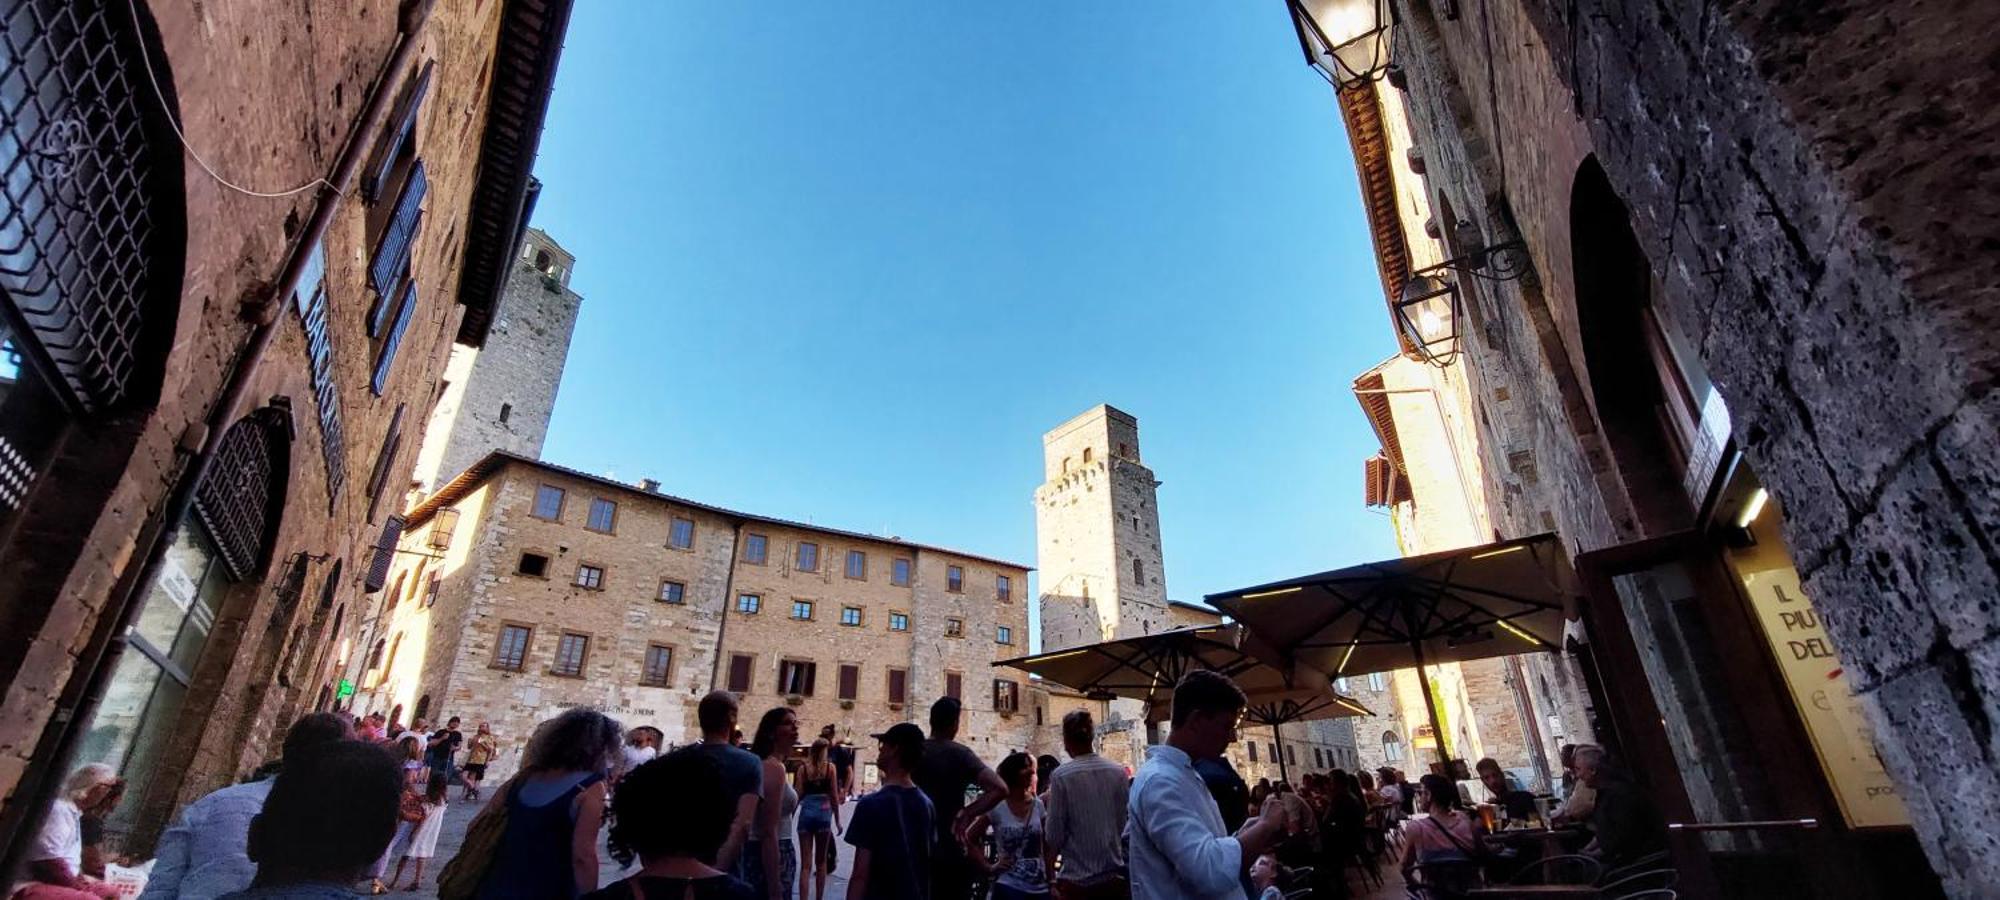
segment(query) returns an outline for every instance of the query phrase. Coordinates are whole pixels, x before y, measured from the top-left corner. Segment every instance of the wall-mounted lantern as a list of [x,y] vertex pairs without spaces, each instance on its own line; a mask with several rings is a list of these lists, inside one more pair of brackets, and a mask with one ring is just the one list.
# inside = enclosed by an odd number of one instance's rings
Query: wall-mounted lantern
[[1516,280],[1526,273],[1532,262],[1523,243],[1516,241],[1491,246],[1410,273],[1393,305],[1396,327],[1427,362],[1444,368],[1455,362],[1460,348],[1460,320],[1461,292],[1453,274],[1499,282]]
[[1388,30],[1392,17],[1388,0],[1287,0],[1306,60],[1337,88],[1382,78],[1389,65]]

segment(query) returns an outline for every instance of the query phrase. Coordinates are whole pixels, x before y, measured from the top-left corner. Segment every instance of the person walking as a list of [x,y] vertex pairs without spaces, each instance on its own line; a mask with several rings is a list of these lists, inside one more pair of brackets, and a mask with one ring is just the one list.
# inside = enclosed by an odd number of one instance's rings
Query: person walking
[[927,753],[924,733],[917,725],[902,722],[872,736],[879,742],[877,764],[882,784],[858,802],[845,839],[856,850],[846,900],[933,900],[931,877],[936,832],[934,810],[929,796],[914,784],[911,775]]
[[488,765],[497,754],[497,742],[488,723],[482,721],[477,725],[476,732],[468,742],[466,760],[461,773],[461,779],[464,789],[461,799],[468,802],[479,801],[481,794],[481,785]]
[[1193,765],[1195,759],[1219,758],[1235,739],[1237,720],[1246,702],[1243,692],[1225,676],[1209,670],[1195,670],[1184,676],[1174,689],[1170,719],[1172,730],[1165,744],[1152,748],[1133,783],[1128,804],[1129,862],[1134,899],[1201,898],[1239,900],[1245,895],[1240,877],[1249,861],[1275,845],[1286,829],[1282,801],[1267,797],[1260,814],[1232,836],[1224,831],[1222,814]]
[[[1003,759],[997,772],[1008,789],[1003,801],[973,821],[967,831],[972,863],[994,879],[991,900],[1047,900],[1051,897],[1047,871],[1044,835],[1045,812],[1037,793],[1038,776],[1036,760],[1024,752],[1016,752]],[[996,858],[988,861],[982,843],[989,829],[995,836]]]
[[524,750],[521,773],[488,803],[506,803],[506,822],[492,863],[481,880],[476,896],[483,900],[560,900],[596,890],[599,874],[598,833],[603,820],[606,792],[604,781],[618,759],[624,731],[619,722],[592,708],[572,708],[540,725]]
[[613,856],[628,867],[636,856],[641,868],[631,876],[586,895],[582,900],[764,900],[750,886],[719,868],[716,859],[733,826],[734,799],[722,776],[722,770],[712,758],[689,747],[665,755],[628,771],[611,800],[612,815],[608,841]]
[[761,897],[771,900],[784,900],[796,884],[799,860],[793,836],[795,816],[799,801],[798,793],[787,778],[784,761],[796,744],[798,735],[797,716],[789,707],[777,707],[767,711],[760,721],[752,741],[751,754],[760,760],[762,768],[762,787],[752,831],[744,852],[751,876],[745,879]]
[[1122,836],[1125,829],[1130,780],[1123,767],[1095,753],[1095,725],[1090,711],[1079,709],[1065,715],[1062,722],[1063,743],[1071,761],[1054,769],[1047,790],[1045,829],[1051,856],[1062,861],[1054,891],[1061,900],[1123,900],[1129,896]]
[[[931,737],[925,742],[923,757],[914,775],[914,783],[930,798],[935,816],[936,846],[932,859],[932,895],[939,900],[964,900],[970,893],[973,871],[963,845],[967,827],[974,817],[984,814],[1006,796],[1006,785],[973,751],[955,740],[960,725],[961,705],[957,698],[947,696],[935,701],[930,710]],[[965,800],[967,789],[977,786],[983,793],[968,806]]]
[[702,756],[714,764],[730,797],[734,810],[729,831],[717,857],[716,866],[740,879],[749,880],[748,871],[753,862],[742,852],[750,833],[762,795],[763,777],[762,763],[755,755],[736,745],[739,705],[734,693],[717,690],[708,694],[698,703],[697,716],[702,733],[701,741],[678,752],[690,752]]
[[[258,868],[246,853],[251,824],[265,806],[274,785],[273,777],[215,790],[190,804],[175,818],[156,844],[154,864],[140,900],[210,900],[250,886]],[[281,748],[279,775],[285,767],[299,765],[316,753],[356,737],[344,715],[321,712],[300,717],[288,730]]]
[[426,863],[435,856],[436,846],[444,821],[449,783],[449,776],[444,771],[433,771],[430,775],[424,799],[424,818],[416,827],[389,881],[391,885],[401,881],[405,865],[412,861],[416,862],[411,879],[401,890],[416,891],[420,888]]
[[[854,796],[853,774],[854,752],[838,737],[836,728],[832,723],[822,727],[820,737],[829,742],[829,758],[836,772],[836,790],[832,805],[837,809],[843,808],[850,797]],[[824,865],[826,871],[833,872],[838,870],[838,840],[828,840],[826,844],[826,851]]]
[[824,900],[826,880],[831,872],[827,850],[841,826],[838,797],[838,773],[829,758],[830,744],[824,737],[811,746],[807,761],[799,767],[795,777],[799,801],[797,827],[799,850],[802,862],[798,892],[799,900],[808,900],[807,885],[812,884],[812,900]]
[[630,730],[626,736],[626,742],[621,755],[620,774],[629,772],[658,756],[664,735],[659,729],[649,726],[638,726]]
[[376,744],[340,740],[287,763],[272,782],[260,812],[251,823],[244,852],[256,867],[249,887],[223,895],[222,900],[330,900],[355,896],[349,888],[386,852],[397,825],[404,770]]
[[464,742],[464,737],[460,729],[460,717],[452,716],[447,721],[445,726],[427,737],[426,750],[426,763],[435,772],[445,772],[448,782],[456,779],[456,756]]
[[401,804],[399,822],[391,841],[371,872],[370,894],[379,895],[388,893],[388,887],[383,880],[395,847],[405,845],[423,819],[423,795],[429,783],[430,768],[427,764],[423,738],[407,732],[394,743],[404,777],[404,787]]

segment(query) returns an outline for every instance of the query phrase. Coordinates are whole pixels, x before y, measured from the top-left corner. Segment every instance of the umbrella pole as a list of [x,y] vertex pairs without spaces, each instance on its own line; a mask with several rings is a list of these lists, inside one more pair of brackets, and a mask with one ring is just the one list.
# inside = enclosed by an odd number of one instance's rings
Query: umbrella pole
[[1438,758],[1444,769],[1446,777],[1452,777],[1449,764],[1450,759],[1445,740],[1445,734],[1428,678],[1423,650],[1422,640],[1410,642],[1417,668],[1420,689],[1422,693],[1433,731]]
[[1279,725],[1273,724],[1274,747],[1280,769],[1281,781],[1289,783],[1289,778],[1285,760],[1282,734]]

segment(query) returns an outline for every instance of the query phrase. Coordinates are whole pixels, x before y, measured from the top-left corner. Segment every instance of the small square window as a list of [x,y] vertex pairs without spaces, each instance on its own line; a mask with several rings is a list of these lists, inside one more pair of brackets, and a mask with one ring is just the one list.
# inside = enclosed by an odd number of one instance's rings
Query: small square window
[[996,595],[998,602],[1005,603],[1011,602],[1011,579],[1007,576],[999,574],[996,578]]
[[891,583],[896,586],[909,586],[911,575],[911,560],[899,558],[892,561]]
[[663,581],[660,586],[658,598],[659,602],[678,605],[684,603],[685,584],[674,581]]
[[850,579],[859,580],[866,580],[867,561],[866,553],[859,550],[852,550],[847,553],[846,561],[845,576]]
[[518,672],[523,668],[531,634],[531,628],[515,625],[503,625],[496,646],[493,667],[501,670]]
[[893,612],[889,614],[889,630],[897,632],[905,632],[909,630],[909,618],[907,614]]
[[947,566],[947,591],[953,593],[963,593],[964,571],[961,566]]
[[694,523],[692,519],[676,517],[671,521],[669,546],[675,549],[687,550],[692,548],[694,537]]
[[997,679],[994,682],[994,709],[998,712],[1011,714],[1018,711],[1019,701],[1019,684],[1009,680]]
[[547,569],[549,562],[549,557],[545,555],[536,553],[522,553],[517,568],[518,574],[540,578],[547,578]]
[[555,658],[551,667],[551,674],[569,677],[580,677],[583,673],[587,659],[589,636],[566,631],[560,637]]
[[739,613],[746,614],[757,614],[761,608],[761,596],[754,594],[740,594],[736,606]]
[[580,564],[576,573],[575,586],[598,591],[603,587],[604,575],[604,569],[600,566],[588,564]]
[[1012,631],[1011,627],[1002,625],[997,627],[996,634],[996,643],[1010,646],[1012,642]]
[[743,555],[744,561],[749,564],[760,565],[765,565],[767,561],[768,547],[768,539],[764,534],[746,534]]
[[589,530],[605,533],[613,533],[615,524],[617,508],[616,502],[605,498],[593,498],[591,504],[585,527]]
[[946,624],[945,633],[947,637],[962,637],[964,629],[963,619],[959,618],[947,618],[945,621]]
[[543,483],[538,488],[531,515],[538,518],[554,521],[560,520],[565,498],[565,490]]
[[673,651],[670,647],[654,644],[648,646],[641,677],[641,684],[648,686],[663,687],[669,684]]
[[1367,676],[1368,685],[1370,690],[1381,691],[1385,689],[1385,683],[1383,674],[1379,672],[1371,673]]
[[795,600],[792,605],[791,618],[795,620],[811,620],[813,616],[813,602],[806,600]]
[[861,607],[845,606],[842,610],[840,623],[845,626],[861,626],[863,621],[863,612]]
[[795,568],[802,572],[816,572],[818,565],[818,544],[810,542],[798,542],[796,551]]

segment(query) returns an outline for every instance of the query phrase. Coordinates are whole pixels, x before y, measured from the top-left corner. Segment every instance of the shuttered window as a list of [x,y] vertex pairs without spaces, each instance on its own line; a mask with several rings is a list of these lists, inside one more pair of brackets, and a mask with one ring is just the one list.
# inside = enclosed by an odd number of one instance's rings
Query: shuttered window
[[838,699],[850,701],[858,698],[859,666],[852,664],[843,664],[839,666],[837,687],[838,691]]
[[402,421],[406,404],[398,404],[394,412],[387,432],[375,462],[368,485],[368,492],[370,499],[368,518],[371,523],[375,520],[382,495],[387,483],[400,447]]
[[[531,633],[530,628],[514,625],[504,625],[497,643],[493,666],[508,671],[519,671],[523,668]],[[383,645],[378,642],[371,657],[371,663],[378,658]]]
[[370,268],[370,281],[378,300],[369,322],[369,336],[378,335],[387,316],[387,298],[394,296],[409,272],[413,245],[421,227],[423,201],[427,195],[428,183],[424,165],[420,160],[414,165],[371,257]]
[[417,300],[416,284],[412,281],[406,287],[392,327],[384,337],[376,361],[371,386],[373,393],[379,396],[384,392],[390,371],[405,332],[413,316]]
[[945,695],[955,699],[962,699],[962,674],[955,672],[947,672],[945,679]]
[[587,658],[589,636],[565,631],[560,637],[555,658],[550,671],[553,675],[581,677]]
[[641,683],[648,686],[666,686],[669,681],[672,658],[672,648],[654,643],[648,647],[642,672]]
[[994,707],[997,712],[1010,713],[1018,711],[1019,701],[1019,684],[1009,680],[997,679],[994,682]]
[[397,164],[415,152],[417,114],[422,107],[435,63],[427,62],[422,69],[403,86],[384,131],[377,139],[362,184],[364,198],[371,201],[379,199],[391,181],[391,175]]
[[779,693],[809,697],[814,694],[816,678],[816,664],[808,661],[786,660],[780,662],[779,673]]
[[888,669],[887,674],[887,686],[889,703],[897,705],[901,705],[907,702],[907,671],[902,669]]
[[379,591],[386,585],[398,542],[405,524],[403,516],[389,516],[374,547],[369,570],[364,581],[364,590],[370,592]]
[[752,686],[753,657],[749,655],[737,654],[731,656],[728,678],[727,689],[732,692],[739,693],[746,693],[750,691]]

